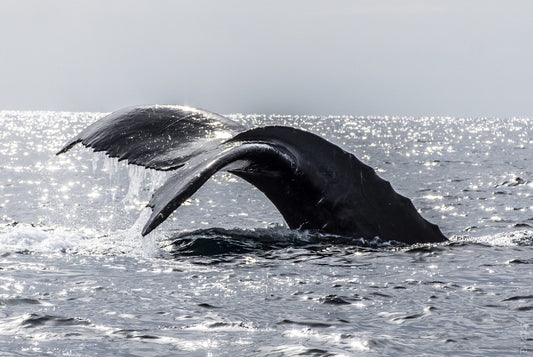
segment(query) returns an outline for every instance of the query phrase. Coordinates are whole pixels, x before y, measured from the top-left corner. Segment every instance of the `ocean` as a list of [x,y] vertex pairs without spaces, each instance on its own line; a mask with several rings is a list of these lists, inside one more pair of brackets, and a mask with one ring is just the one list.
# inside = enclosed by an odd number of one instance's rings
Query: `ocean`
[[0,111],[0,356],[344,356],[451,355],[472,356],[533,355],[533,119],[518,118],[384,117],[232,114],[227,116],[247,126],[289,125],[317,133],[355,155],[389,181],[396,191],[410,198],[424,217],[439,226],[450,241],[445,243],[407,246],[288,229],[280,214],[261,192],[230,173],[218,173],[156,230],[144,238],[139,234],[150,212],[145,206],[152,193],[170,174],[128,165],[80,146],[61,156],[54,155],[68,139],[105,114],[93,113]]

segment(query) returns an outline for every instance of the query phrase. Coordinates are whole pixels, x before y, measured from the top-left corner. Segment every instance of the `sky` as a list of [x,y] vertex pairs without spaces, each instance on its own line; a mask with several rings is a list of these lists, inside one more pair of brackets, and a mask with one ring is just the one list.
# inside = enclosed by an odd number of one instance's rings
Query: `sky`
[[533,116],[533,1],[527,0],[281,0],[149,0],[0,0],[0,110],[53,110],[107,112],[128,106],[150,104],[187,104],[220,113],[228,113],[449,116]]

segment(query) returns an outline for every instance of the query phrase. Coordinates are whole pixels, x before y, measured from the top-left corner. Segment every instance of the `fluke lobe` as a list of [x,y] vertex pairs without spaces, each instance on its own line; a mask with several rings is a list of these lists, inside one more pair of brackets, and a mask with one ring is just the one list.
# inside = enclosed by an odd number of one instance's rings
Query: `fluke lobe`
[[154,105],[122,109],[108,115],[89,126],[68,142],[57,154],[64,153],[78,143],[129,163],[157,170],[171,170],[175,172],[153,195],[148,204],[152,209],[152,214],[142,231],[142,235],[148,234],[190,197],[216,172],[224,170],[240,177],[261,190],[278,209],[291,229],[315,230],[333,234],[369,239],[377,237],[385,241],[392,240],[409,244],[447,241],[437,226],[426,221],[417,211],[409,199],[395,192],[389,183],[378,176],[372,168],[359,161],[356,157],[317,135],[296,128],[281,126],[268,126],[249,129],[223,116],[199,109],[183,106]]

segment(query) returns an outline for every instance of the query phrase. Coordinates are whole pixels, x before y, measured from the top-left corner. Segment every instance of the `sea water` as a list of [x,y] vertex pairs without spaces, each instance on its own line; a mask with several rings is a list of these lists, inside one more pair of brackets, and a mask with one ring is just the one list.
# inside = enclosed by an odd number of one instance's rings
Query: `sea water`
[[354,154],[391,182],[396,191],[410,198],[425,218],[438,225],[451,242],[433,245],[403,246],[289,230],[272,204],[255,188],[228,173],[219,173],[149,236],[141,238],[140,231],[150,212],[145,206],[151,194],[170,174],[130,166],[81,147],[59,156],[54,155],[68,139],[104,114],[96,113],[36,112],[1,111],[0,116],[0,356],[147,356],[180,355],[188,356],[457,355],[533,355],[533,120],[526,118],[375,117],[338,116],[229,115],[246,126],[289,125],[315,132]]

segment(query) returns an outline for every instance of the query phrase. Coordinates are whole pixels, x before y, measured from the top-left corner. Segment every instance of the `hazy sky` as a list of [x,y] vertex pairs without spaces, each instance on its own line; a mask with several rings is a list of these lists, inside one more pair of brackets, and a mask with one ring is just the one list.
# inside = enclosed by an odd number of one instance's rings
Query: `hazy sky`
[[189,104],[222,113],[289,113],[379,115],[533,116],[533,1],[527,0],[327,0],[210,1],[206,0],[0,0],[0,109],[39,109],[85,111],[110,111],[126,106],[142,104]]

